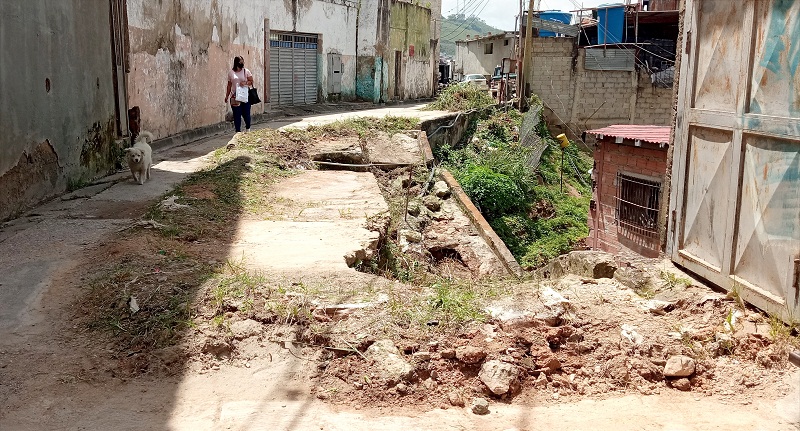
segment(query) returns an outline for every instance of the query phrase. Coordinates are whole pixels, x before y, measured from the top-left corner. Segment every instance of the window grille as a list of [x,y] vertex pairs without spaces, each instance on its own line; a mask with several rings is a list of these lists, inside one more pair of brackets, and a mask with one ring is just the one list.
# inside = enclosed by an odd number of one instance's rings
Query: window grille
[[284,33],[277,33],[271,32],[269,37],[270,41],[270,47],[292,48],[299,49],[312,49],[316,50],[318,46],[318,36],[314,35],[303,35]]
[[643,179],[629,175],[618,173],[616,182],[617,202],[615,216],[619,229],[626,233],[652,238],[658,237],[658,217],[661,182]]

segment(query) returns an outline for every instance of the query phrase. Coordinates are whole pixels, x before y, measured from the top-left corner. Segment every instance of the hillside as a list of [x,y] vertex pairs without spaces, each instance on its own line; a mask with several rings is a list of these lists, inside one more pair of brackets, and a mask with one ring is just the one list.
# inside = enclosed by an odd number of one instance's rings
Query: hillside
[[496,33],[503,31],[486,24],[483,20],[478,17],[474,16],[467,17],[463,14],[454,14],[442,19],[441,36],[440,40],[441,52],[452,57],[455,55],[455,41],[463,39],[468,35],[485,35],[489,32]]

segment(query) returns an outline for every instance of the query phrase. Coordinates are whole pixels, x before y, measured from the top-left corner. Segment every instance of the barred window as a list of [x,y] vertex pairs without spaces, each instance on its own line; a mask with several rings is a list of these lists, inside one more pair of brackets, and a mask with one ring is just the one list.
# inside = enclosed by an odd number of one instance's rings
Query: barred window
[[648,237],[658,237],[658,217],[661,182],[644,179],[630,175],[618,173],[616,182],[617,198],[617,203],[615,217],[619,228],[628,232]]

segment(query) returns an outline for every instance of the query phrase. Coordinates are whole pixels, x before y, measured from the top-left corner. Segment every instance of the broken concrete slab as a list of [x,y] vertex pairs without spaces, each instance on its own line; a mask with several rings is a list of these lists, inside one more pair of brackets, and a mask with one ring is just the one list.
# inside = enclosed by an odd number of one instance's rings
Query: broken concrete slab
[[402,133],[397,133],[391,136],[380,131],[375,138],[367,139],[365,144],[369,158],[369,162],[377,164],[402,165],[414,165],[422,162],[422,155],[419,144],[418,139]]
[[341,138],[336,139],[315,141],[307,147],[307,151],[310,158],[314,161],[318,161],[349,164],[362,164],[366,162],[361,144],[359,138],[353,137]]

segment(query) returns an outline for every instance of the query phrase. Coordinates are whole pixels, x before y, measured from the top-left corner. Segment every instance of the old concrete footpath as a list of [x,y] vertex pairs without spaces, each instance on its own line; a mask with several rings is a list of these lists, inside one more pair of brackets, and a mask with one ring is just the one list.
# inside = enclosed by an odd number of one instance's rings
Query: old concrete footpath
[[[731,406],[715,399],[674,392],[650,396],[632,396],[533,406],[495,403],[487,416],[476,416],[467,409],[435,409],[428,411],[402,407],[379,410],[357,410],[334,406],[311,396],[307,369],[317,365],[291,345],[268,342],[255,346],[259,351],[243,366],[222,362],[210,372],[187,369],[179,376],[155,379],[147,375],[128,380],[111,376],[96,380],[89,376],[101,368],[102,353],[81,351],[71,335],[65,335],[58,311],[70,304],[75,292],[67,290],[60,281],[63,274],[81,269],[75,267],[88,250],[107,240],[144,214],[146,208],[190,174],[207,165],[208,155],[229,142],[231,133],[158,150],[152,180],[142,186],[132,183],[126,171],[50,202],[0,228],[0,430],[215,430],[224,429],[247,430],[503,430],[738,429],[786,430],[795,427],[800,387],[794,382],[795,394],[778,404],[754,399],[751,404]],[[356,200],[368,214],[386,208],[373,179],[353,172],[336,171],[327,173],[309,172],[300,185],[287,180],[276,191],[298,202],[299,188],[316,222],[272,221],[243,223],[230,252],[234,257],[252,250],[255,244],[274,244],[271,250],[254,254],[248,264],[295,273],[318,272],[353,278],[371,276],[354,272],[342,263],[341,255],[355,243],[369,239],[369,232],[354,226],[323,223],[328,212],[349,223],[338,211]],[[356,116],[402,115],[429,118],[442,113],[419,111],[419,105],[347,112],[306,118],[287,118],[256,126],[261,127],[300,126]],[[314,240],[320,245],[291,252],[295,244]],[[35,363],[42,358],[49,358],[47,368]],[[281,234],[291,228],[292,235]],[[776,416],[786,420],[774,422]]]

